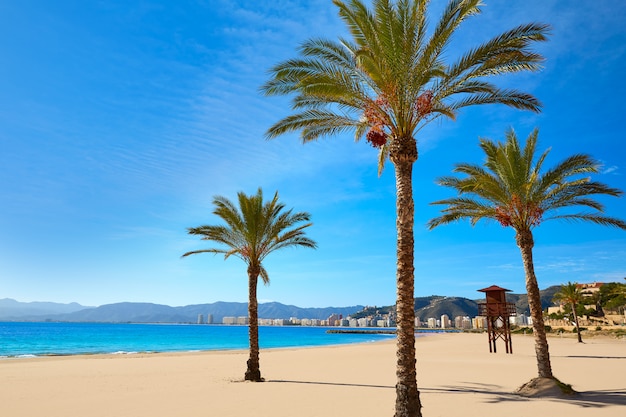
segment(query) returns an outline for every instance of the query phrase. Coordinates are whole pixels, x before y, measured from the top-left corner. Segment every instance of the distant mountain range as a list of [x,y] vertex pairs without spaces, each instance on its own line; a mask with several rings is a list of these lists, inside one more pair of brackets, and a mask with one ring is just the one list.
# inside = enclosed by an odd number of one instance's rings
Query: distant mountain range
[[7,298],[3,299],[0,299],[0,319],[7,319],[13,316],[18,317],[39,316],[71,313],[85,309],[90,307],[83,306],[77,303],[64,304],[49,302],[31,302],[27,303],[19,302],[12,299]]
[[[187,323],[196,323],[200,313],[206,318],[209,314],[213,316],[214,323],[221,323],[223,317],[234,317],[247,316],[247,303],[223,302],[177,307],[148,303],[132,303],[128,302],[103,305],[98,307],[87,307],[76,303],[64,304],[45,302],[23,303],[8,298],[0,300],[0,321],[51,321],[74,322]],[[325,320],[332,314],[340,314],[345,317],[350,316],[356,317],[377,314],[384,314],[394,310],[394,306],[374,307],[366,307],[359,305],[347,307],[305,308],[275,302],[259,304],[259,317],[277,319],[304,318]],[[431,296],[415,298],[416,316],[424,321],[431,317],[438,318],[445,313],[451,318],[458,316],[476,316],[478,311],[477,300],[457,297]],[[507,300],[516,304],[518,313],[529,314],[528,301],[526,294],[507,294]],[[553,286],[541,291],[542,305],[544,309],[552,305],[553,294],[559,290],[560,286]]]
[[[76,303],[68,304],[46,303],[23,303],[10,299],[0,299],[0,321],[52,321],[75,322],[121,322],[144,323],[196,323],[198,316],[202,314],[205,320],[210,313],[213,317],[214,323],[221,323],[223,317],[234,317],[247,316],[247,303],[223,302],[177,307],[148,303],[133,303],[127,302],[103,305],[98,307],[86,307]],[[259,304],[259,318],[294,318],[326,319],[333,314],[340,314],[345,317],[363,309],[363,306],[315,308],[302,308],[275,302]]]

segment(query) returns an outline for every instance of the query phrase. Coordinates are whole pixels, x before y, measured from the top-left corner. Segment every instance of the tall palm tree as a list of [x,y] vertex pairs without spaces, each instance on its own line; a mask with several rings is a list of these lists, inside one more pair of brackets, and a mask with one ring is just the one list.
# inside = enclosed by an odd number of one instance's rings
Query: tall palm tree
[[[292,210],[284,211],[285,205],[278,201],[278,193],[275,193],[272,200],[264,202],[261,187],[256,194],[248,196],[242,192],[238,193],[239,208],[232,202],[223,196],[215,196],[213,202],[215,208],[213,213],[222,219],[227,225],[206,225],[188,228],[188,234],[201,236],[201,240],[209,240],[222,245],[224,247],[197,250],[184,253],[183,257],[194,254],[203,253],[224,254],[224,260],[232,255],[244,261],[247,265],[249,301],[248,305],[250,354],[244,379],[258,382],[263,381],[260,370],[259,355],[257,286],[259,275],[265,284],[269,284],[269,276],[262,263],[266,256],[275,251],[286,247],[301,246],[316,249],[317,243],[305,236],[304,230],[312,225],[309,213],[303,212],[292,213]],[[298,225],[301,221],[307,223]]]
[[[620,196],[623,192],[581,175],[599,172],[600,164],[587,155],[579,154],[567,158],[552,168],[542,171],[549,149],[537,158],[535,153],[538,133],[535,129],[527,138],[525,146],[521,147],[514,131],[506,132],[506,142],[494,142],[488,139],[480,139],[480,146],[487,156],[483,166],[465,163],[456,165],[454,172],[464,174],[465,178],[445,177],[438,179],[438,184],[454,189],[459,195],[453,198],[437,201],[431,204],[444,205],[443,214],[429,222],[430,228],[468,218],[473,226],[481,219],[498,221],[503,227],[512,227],[515,231],[516,242],[521,252],[525,273],[530,312],[532,317],[539,378],[553,378],[544,325],[539,289],[533,263],[533,228],[548,220],[584,221],[626,229],[626,223],[621,220],[603,215],[604,206],[592,197],[596,195]],[[572,212],[572,208],[592,209],[588,211]]]
[[371,145],[379,149],[379,174],[388,158],[393,163],[396,178],[397,202],[397,353],[396,417],[421,416],[421,405],[416,382],[414,320],[414,206],[412,183],[412,168],[418,157],[416,135],[423,126],[441,117],[454,119],[459,109],[474,105],[498,103],[524,110],[539,111],[540,103],[531,95],[515,90],[498,88],[486,79],[502,74],[538,70],[542,57],[529,49],[532,44],[546,39],[548,26],[534,23],[518,26],[450,60],[449,47],[452,37],[465,20],[480,13],[481,0],[450,0],[435,25],[429,28],[427,16],[429,0],[374,0],[371,9],[361,0],[333,1],[352,38],[333,40],[317,38],[304,42],[299,50],[299,57],[278,64],[270,70],[270,80],[260,88],[267,95],[293,95],[293,113],[268,128],[267,137],[274,138],[287,132],[300,131],[304,143],[326,136],[353,130],[357,141],[364,136]]
[[569,282],[567,284],[563,284],[557,293],[554,293],[553,300],[558,302],[567,304],[571,308],[577,332],[578,342],[583,343],[580,330],[577,313],[577,306],[582,302],[583,296],[578,284]]

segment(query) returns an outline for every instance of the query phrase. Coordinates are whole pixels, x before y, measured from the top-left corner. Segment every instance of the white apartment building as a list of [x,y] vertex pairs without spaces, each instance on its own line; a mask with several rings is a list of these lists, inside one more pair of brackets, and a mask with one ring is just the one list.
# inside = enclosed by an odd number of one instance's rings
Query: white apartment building
[[487,321],[486,317],[478,316],[476,316],[472,321],[472,325],[474,329],[486,329],[487,327]]
[[456,316],[454,322],[455,328],[460,329],[471,329],[472,327],[472,322],[470,317],[468,316]]
[[357,320],[358,326],[359,327],[370,327],[371,325],[370,320],[366,318],[360,318]]
[[528,319],[526,316],[522,314],[518,314],[518,315],[510,317],[509,320],[510,320],[510,324],[520,326],[524,326],[528,325]]

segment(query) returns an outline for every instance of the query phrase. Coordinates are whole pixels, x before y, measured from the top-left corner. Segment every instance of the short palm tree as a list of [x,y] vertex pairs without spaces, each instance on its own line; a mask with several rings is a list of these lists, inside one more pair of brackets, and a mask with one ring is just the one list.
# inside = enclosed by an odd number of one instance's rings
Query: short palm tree
[[303,142],[352,130],[358,140],[364,136],[371,145],[379,150],[379,173],[388,158],[394,164],[397,192],[397,347],[396,417],[421,416],[421,405],[416,382],[414,320],[414,205],[412,183],[412,168],[418,157],[416,134],[425,125],[441,117],[453,119],[460,109],[474,105],[498,103],[520,109],[538,111],[541,105],[533,96],[516,90],[498,88],[486,79],[502,74],[538,70],[542,57],[529,49],[532,44],[546,39],[548,29],[546,25],[534,23],[518,26],[454,58],[448,49],[453,36],[464,21],[480,13],[481,0],[449,0],[440,18],[431,28],[428,24],[428,0],[373,0],[371,9],[361,0],[333,1],[350,32],[352,39],[310,39],[299,48],[300,57],[280,63],[270,70],[271,78],[261,89],[267,95],[294,95],[293,106],[295,113],[279,121],[269,128],[266,136],[273,138],[289,132],[300,131]]
[[553,300],[558,302],[567,304],[571,308],[577,332],[578,342],[583,343],[580,330],[577,313],[577,306],[581,303],[583,299],[583,295],[579,286],[575,283],[568,282],[567,284],[563,284],[557,293],[554,293]]
[[213,213],[222,219],[227,225],[205,225],[188,229],[188,234],[201,236],[201,240],[208,240],[221,244],[223,248],[204,249],[187,252],[183,256],[202,253],[224,254],[225,260],[232,255],[243,260],[247,265],[249,300],[248,306],[250,354],[244,380],[262,382],[259,359],[257,284],[259,275],[265,284],[269,284],[269,276],[262,263],[266,256],[275,251],[283,248],[297,246],[316,248],[316,243],[307,237],[304,230],[312,225],[309,213],[303,212],[292,213],[292,210],[284,211],[285,205],[279,202],[277,192],[271,201],[264,202],[261,187],[256,194],[248,196],[242,192],[238,193],[239,209],[234,203],[222,196],[215,196],[213,202],[215,208]]
[[[535,129],[527,138],[525,146],[521,147],[514,130],[506,132],[506,142],[494,142],[488,139],[480,139],[480,146],[487,156],[483,166],[465,163],[456,165],[454,172],[464,174],[465,178],[445,177],[438,179],[438,184],[454,189],[459,195],[453,198],[437,201],[431,204],[447,206],[442,210],[443,215],[428,222],[431,229],[440,225],[468,219],[473,226],[481,219],[498,221],[503,227],[513,227],[524,265],[530,312],[532,317],[539,378],[553,378],[543,319],[539,289],[533,263],[533,228],[548,220],[584,221],[626,229],[626,223],[621,220],[603,215],[603,205],[592,198],[596,195],[620,196],[623,192],[581,175],[599,172],[600,164],[588,156],[580,154],[571,156],[550,169],[543,171],[543,164],[550,150],[546,151],[537,158],[535,153],[538,133]],[[587,211],[572,212],[572,208],[591,209]]]

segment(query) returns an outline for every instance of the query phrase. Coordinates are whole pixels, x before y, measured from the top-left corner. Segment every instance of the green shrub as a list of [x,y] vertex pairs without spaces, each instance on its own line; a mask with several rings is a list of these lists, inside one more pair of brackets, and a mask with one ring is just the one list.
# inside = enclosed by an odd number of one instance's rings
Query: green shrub
[[531,334],[533,333],[533,329],[529,327],[519,327],[517,328],[512,330],[511,333],[514,334],[525,334],[529,333]]

